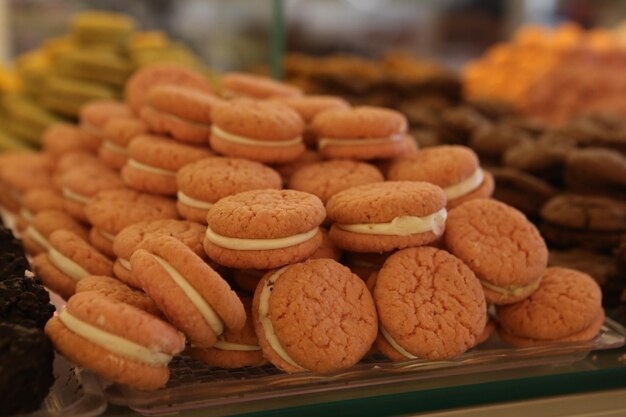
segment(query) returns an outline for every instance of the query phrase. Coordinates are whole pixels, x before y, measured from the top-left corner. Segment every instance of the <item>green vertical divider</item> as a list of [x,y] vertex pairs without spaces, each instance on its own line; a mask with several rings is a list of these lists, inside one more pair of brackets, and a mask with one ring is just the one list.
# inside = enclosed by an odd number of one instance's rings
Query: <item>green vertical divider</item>
[[283,72],[282,61],[285,45],[285,29],[284,6],[284,0],[272,0],[272,15],[270,33],[270,62],[271,74],[274,79],[283,79]]

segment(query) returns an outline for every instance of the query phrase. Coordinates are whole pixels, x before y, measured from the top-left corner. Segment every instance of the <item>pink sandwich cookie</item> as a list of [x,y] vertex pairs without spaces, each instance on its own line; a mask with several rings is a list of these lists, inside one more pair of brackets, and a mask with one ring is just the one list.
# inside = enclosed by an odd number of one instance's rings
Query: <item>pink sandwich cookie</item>
[[48,251],[50,247],[48,238],[54,231],[61,230],[70,231],[86,241],[88,234],[86,228],[80,223],[72,217],[60,210],[43,210],[34,216],[31,223],[23,232],[22,239],[24,248],[28,254],[33,255]]
[[259,99],[264,99],[274,97],[296,97],[302,95],[302,91],[297,87],[261,76],[243,73],[232,72],[224,75],[220,80],[222,97],[230,99],[240,97],[247,97]]
[[80,126],[83,131],[87,133],[89,146],[95,153],[102,143],[104,134],[104,128],[108,121],[113,118],[122,117],[127,117],[131,116],[131,112],[128,106],[120,102],[112,100],[98,100],[94,101],[90,101],[81,108],[79,117],[80,121]]
[[53,180],[53,187],[60,192],[63,188],[62,181],[63,175],[70,170],[83,166],[90,165],[98,165],[103,166],[102,162],[98,158],[98,157],[92,153],[83,151],[72,151],[60,156],[57,160],[54,168],[52,182]]
[[176,180],[178,188],[177,199],[178,212],[186,219],[206,224],[207,213],[214,203],[224,197],[246,191],[258,189],[282,189],[282,181],[280,175],[272,169],[257,162],[235,158],[213,157],[200,160],[185,166],[177,173]]
[[132,139],[140,135],[148,133],[148,127],[142,120],[131,117],[117,117],[108,121],[103,130],[103,141],[98,151],[98,155],[101,161],[108,167],[119,171],[125,164],[128,158],[128,153],[127,149],[128,145]]
[[226,156],[239,157],[266,163],[280,164],[296,160],[305,150],[302,138],[304,123],[297,112],[286,106],[275,102],[246,99],[238,99],[215,106],[212,113],[213,121],[210,143],[213,150]]
[[51,155],[56,159],[69,152],[77,151],[81,151],[93,153],[94,150],[87,133],[77,126],[65,123],[59,123],[51,126],[45,130],[42,136],[42,150],[46,153]]
[[22,195],[30,189],[39,188],[47,188],[51,186],[51,176],[54,166],[54,162],[50,155],[31,153],[17,153],[15,154],[7,154],[0,162],[0,204],[10,211],[17,212],[20,206]]
[[18,215],[16,223],[18,230],[22,231],[28,227],[32,222],[36,214],[42,211],[50,210],[63,211],[63,198],[59,191],[49,188],[36,188],[30,190],[23,194],[21,201],[21,206]]
[[146,241],[131,257],[132,271],[144,290],[152,298],[171,323],[184,333],[191,344],[201,348],[209,348],[215,345],[225,330],[239,331],[244,327],[246,316],[243,304],[225,280],[183,243],[173,237],[162,237]]

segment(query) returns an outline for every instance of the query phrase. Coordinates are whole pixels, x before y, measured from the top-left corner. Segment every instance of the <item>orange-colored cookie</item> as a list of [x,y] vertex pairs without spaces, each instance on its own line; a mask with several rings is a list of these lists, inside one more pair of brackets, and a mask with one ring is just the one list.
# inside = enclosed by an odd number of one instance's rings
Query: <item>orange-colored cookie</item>
[[21,200],[21,205],[16,223],[18,230],[23,231],[28,227],[33,220],[36,214],[45,210],[54,210],[59,211],[63,210],[63,196],[57,191],[50,188],[35,188],[23,193]]
[[390,169],[397,161],[405,159],[411,158],[416,155],[419,151],[419,146],[417,140],[413,136],[409,135],[405,135],[404,141],[406,146],[405,152],[400,156],[396,158],[390,159],[374,160],[369,162],[378,168],[388,180],[388,173]]
[[355,252],[382,252],[431,243],[444,233],[446,219],[446,198],[443,190],[432,184],[421,182],[399,181],[373,183],[347,189],[334,195],[326,205],[328,216],[334,223],[330,231],[330,237],[339,248]]
[[235,292],[231,290],[227,282],[186,245],[174,237],[165,236],[147,240],[133,254],[130,259],[134,276],[140,283],[142,288],[154,301],[171,323],[184,333],[191,344],[201,348],[209,348],[216,344],[220,335],[227,329],[237,332],[243,328],[246,318],[244,307]]
[[324,158],[341,159],[355,159],[359,160],[386,159],[398,157],[405,153],[407,149],[405,138],[407,127],[407,121],[404,115],[396,111],[384,108],[364,106],[344,109],[327,110],[317,115],[311,123],[311,128],[317,139],[319,152]]
[[177,195],[178,199],[177,205],[180,215],[186,219],[206,224],[206,218],[209,208],[216,202],[224,197],[246,191],[258,189],[282,189],[282,179],[276,171],[260,163],[243,159],[222,157],[213,157],[200,160],[185,166],[178,171],[176,178],[178,189]]
[[273,165],[272,168],[276,170],[281,176],[285,185],[287,184],[291,176],[295,172],[301,168],[308,165],[316,162],[320,162],[322,159],[319,153],[314,150],[306,149],[297,159],[291,162],[283,164],[277,165]]
[[487,319],[485,298],[479,281],[471,270],[459,259],[447,252],[430,247],[420,247],[401,250],[389,257],[379,272],[375,282],[374,297],[379,315],[381,337],[386,343],[376,345],[381,352],[393,360],[403,360],[421,358],[436,360],[450,359],[461,354],[475,345],[476,338],[483,332]]
[[153,390],[164,387],[170,377],[167,365],[173,356],[181,352],[185,346],[184,336],[169,324],[133,306],[93,293],[85,292],[74,296],[68,303],[66,309],[57,316],[49,320],[45,328],[45,332],[52,342],[56,350],[72,362],[116,382],[144,390]]
[[124,166],[128,158],[128,154],[127,147],[131,140],[140,135],[148,133],[148,126],[140,119],[132,117],[116,117],[108,121],[103,129],[103,140],[98,152],[98,156],[103,163],[112,169],[119,170]]
[[338,261],[342,258],[343,252],[342,250],[335,246],[326,229],[321,228],[320,230],[322,234],[322,242],[318,249],[307,259],[324,259],[322,258],[332,259]]
[[22,194],[31,189],[38,188],[49,188],[52,184],[51,179],[51,175],[54,165],[53,159],[49,155],[40,153],[15,153],[6,155],[1,162],[0,167],[0,185],[2,200],[2,205],[9,210],[14,212],[18,211],[21,202]]
[[295,190],[252,190],[221,199],[210,208],[207,217],[208,225],[204,242],[204,247],[208,256],[219,264],[230,267],[239,268],[269,269],[300,261],[307,258],[316,251],[321,244],[322,236],[319,227],[325,217],[325,211],[322,203],[316,196]]
[[72,151],[61,156],[57,159],[52,178],[54,188],[61,192],[62,188],[62,177],[69,170],[83,166],[90,165],[103,165],[102,163],[93,153],[81,151]]
[[95,100],[89,102],[81,107],[79,116],[81,129],[86,133],[86,139],[91,149],[96,152],[100,146],[103,140],[103,130],[108,121],[113,118],[122,117],[127,117],[131,116],[131,112],[128,106],[118,101],[112,100]]
[[143,292],[132,288],[114,278],[107,276],[98,276],[94,275],[81,279],[76,285],[76,293],[91,291],[112,299],[135,307],[156,316],[160,316],[161,312],[151,298]]
[[128,154],[129,158],[121,173],[124,182],[130,187],[138,191],[167,195],[176,195],[177,190],[176,181],[176,172],[185,165],[214,155],[208,148],[193,146],[174,141],[164,137],[152,135],[141,135],[134,138],[128,146]]
[[333,372],[352,367],[368,352],[376,337],[378,327],[376,309],[371,295],[364,282],[346,267],[330,259],[317,259],[287,266],[275,271],[268,272],[259,283],[255,292],[252,309],[257,337],[266,359],[286,372],[299,372],[307,370],[315,372]]
[[24,247],[27,253],[31,255],[36,255],[43,252],[47,252],[50,246],[48,239],[51,234],[57,230],[67,230],[86,240],[88,235],[85,227],[75,219],[64,212],[59,210],[42,210],[33,217],[31,224],[24,230],[22,237]]
[[228,156],[244,158],[266,163],[280,164],[296,160],[305,150],[302,138],[304,123],[298,113],[286,106],[279,103],[268,101],[257,101],[249,99],[239,99],[214,106],[212,114],[213,122],[210,142],[213,149],[217,152]]
[[88,134],[77,126],[65,123],[59,123],[51,126],[44,131],[41,138],[43,151],[51,155],[56,159],[69,152],[78,151],[83,151],[93,153],[94,149],[90,145]]
[[226,74],[220,79],[221,91],[221,95],[226,98],[242,97],[242,96],[260,99],[281,96],[285,97],[302,96],[302,91],[298,88],[288,84],[273,80],[267,77],[243,73],[232,72]]
[[491,199],[475,199],[462,204],[449,212],[444,240],[447,247],[456,256],[463,260],[476,274],[481,281],[488,302],[495,304],[508,304],[522,300],[534,292],[538,287],[547,264],[548,252],[546,245],[535,226],[527,220],[523,214],[512,207]]
[[469,148],[463,146],[453,145],[451,146],[437,146],[424,149],[410,158],[397,161],[390,168],[386,178],[392,181],[404,180],[429,182],[442,188],[448,197],[448,209],[456,207],[466,201],[477,198],[487,198],[492,195],[494,188],[493,176],[488,172],[481,169],[477,155]]
[[488,318],[485,327],[481,334],[476,338],[475,345],[479,345],[488,341],[495,331],[497,327],[497,325],[496,321],[489,317]]

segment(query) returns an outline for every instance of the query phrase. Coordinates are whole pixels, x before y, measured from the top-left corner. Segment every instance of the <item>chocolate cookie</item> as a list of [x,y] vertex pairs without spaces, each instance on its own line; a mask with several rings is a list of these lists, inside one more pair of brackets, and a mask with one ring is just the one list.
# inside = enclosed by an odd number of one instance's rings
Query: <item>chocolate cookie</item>
[[599,148],[588,148],[574,151],[566,158],[565,175],[565,183],[568,189],[576,192],[597,194],[600,193],[616,198],[626,198],[626,157],[620,152]]
[[20,276],[14,276],[0,281],[0,320],[7,321],[29,327],[37,327],[42,329],[46,322],[52,315],[54,311],[54,306],[49,303],[49,296],[47,292],[39,282],[32,278]]
[[522,212],[527,216],[531,218],[537,218],[541,208],[548,199],[556,195],[557,191],[553,186],[539,178],[514,168],[501,167],[495,167],[488,169],[494,177],[496,185],[493,197],[494,198],[514,207]]

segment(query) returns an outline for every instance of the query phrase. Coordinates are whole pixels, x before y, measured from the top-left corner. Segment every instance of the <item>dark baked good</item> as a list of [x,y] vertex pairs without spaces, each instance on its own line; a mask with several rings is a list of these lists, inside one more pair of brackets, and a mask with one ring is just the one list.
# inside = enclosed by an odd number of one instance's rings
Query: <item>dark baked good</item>
[[536,177],[521,171],[517,169],[504,167],[502,168],[493,167],[488,170],[493,174],[496,184],[493,198],[494,198],[514,207],[521,211],[527,216],[531,218],[538,218],[540,210],[547,200],[553,197],[557,194],[557,190],[548,183]]
[[626,158],[622,153],[608,149],[598,148],[588,148],[577,150],[569,154],[566,160],[565,177],[565,183],[568,189],[582,193],[605,194],[615,198],[626,198]]
[[447,109],[442,113],[440,125],[438,127],[438,133],[444,143],[458,144],[467,145],[470,139],[471,134],[476,130],[489,124],[489,120],[477,111],[469,107],[460,106]]
[[42,329],[47,321],[52,315],[54,311],[54,307],[50,302],[49,295],[42,285],[34,279],[21,276],[16,276],[0,281],[0,320],[22,325],[28,327],[37,327]]
[[29,263],[25,257],[21,242],[20,240],[16,239],[10,230],[1,225],[0,226],[0,281],[11,276],[24,276],[25,272],[29,269]]
[[522,142],[530,140],[529,135],[522,130],[506,123],[497,123],[499,124],[486,125],[473,132],[470,139],[469,146],[473,148],[479,155],[482,163],[491,162],[499,164],[502,156],[508,149]]

